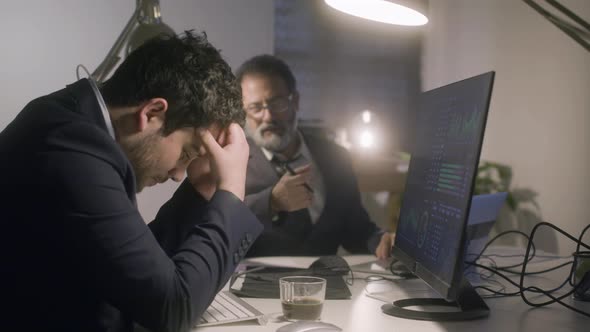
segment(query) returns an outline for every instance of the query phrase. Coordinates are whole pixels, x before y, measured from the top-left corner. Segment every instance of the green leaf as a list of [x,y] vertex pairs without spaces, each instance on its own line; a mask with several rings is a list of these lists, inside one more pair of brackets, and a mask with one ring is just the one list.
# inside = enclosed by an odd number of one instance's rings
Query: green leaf
[[509,206],[512,211],[516,211],[517,207],[518,204],[514,198],[514,196],[509,192],[507,196],[506,201],[507,205]]
[[538,193],[528,188],[516,188],[512,190],[512,193],[516,201],[520,203],[529,203],[533,204],[536,208],[540,210],[540,206],[538,204],[536,200]]

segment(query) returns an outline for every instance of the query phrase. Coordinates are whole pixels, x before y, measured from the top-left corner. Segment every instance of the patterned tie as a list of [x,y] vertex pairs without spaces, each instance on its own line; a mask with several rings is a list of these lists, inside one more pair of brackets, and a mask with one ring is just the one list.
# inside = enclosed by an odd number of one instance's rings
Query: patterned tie
[[[309,210],[307,208],[291,212],[279,212],[279,221],[277,222],[287,233],[299,237],[306,237],[311,231],[312,224]],[[292,170],[303,165],[307,162],[301,153],[292,158],[287,161],[275,155],[272,156],[271,163],[280,178],[288,171],[287,165],[290,165]]]
[[280,176],[284,175],[289,169],[293,170],[305,164],[306,164],[306,160],[301,153],[300,153],[289,159],[286,159],[275,154],[272,158],[271,162],[279,175]]
[[285,162],[280,159],[277,155],[273,155],[273,156],[270,162],[277,173],[279,177],[281,177],[285,174],[287,170],[285,166]]

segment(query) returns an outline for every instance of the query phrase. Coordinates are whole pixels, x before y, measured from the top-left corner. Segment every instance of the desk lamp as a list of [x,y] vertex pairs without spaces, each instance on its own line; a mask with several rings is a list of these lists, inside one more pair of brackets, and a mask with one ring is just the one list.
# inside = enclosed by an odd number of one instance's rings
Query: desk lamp
[[157,0],[136,0],[136,8],[130,19],[102,62],[94,71],[91,75],[97,82],[101,82],[105,80],[108,75],[119,61],[122,58],[118,55],[124,47],[125,49],[125,56],[149,39],[160,34],[174,34],[174,30],[162,22],[159,1]]
[[556,10],[568,18],[564,19],[554,14],[542,6],[540,1],[530,0],[522,0],[528,5],[573,39],[588,51],[590,51],[590,24],[570,10],[555,0],[546,0],[543,2],[548,4]]

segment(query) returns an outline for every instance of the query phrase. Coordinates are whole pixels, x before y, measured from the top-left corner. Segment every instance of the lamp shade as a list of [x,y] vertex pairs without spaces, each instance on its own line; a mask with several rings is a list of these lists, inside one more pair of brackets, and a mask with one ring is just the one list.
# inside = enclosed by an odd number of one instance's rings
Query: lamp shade
[[413,2],[406,0],[389,1],[385,0],[325,0],[325,3],[338,10],[354,16],[384,23],[409,26],[419,26],[428,23],[428,18],[419,10],[422,10],[417,2]]

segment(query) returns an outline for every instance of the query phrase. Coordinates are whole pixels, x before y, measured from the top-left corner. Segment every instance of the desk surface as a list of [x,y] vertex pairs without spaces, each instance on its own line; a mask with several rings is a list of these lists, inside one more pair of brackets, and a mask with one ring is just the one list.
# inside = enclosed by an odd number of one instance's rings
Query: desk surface
[[[424,295],[431,291],[419,280],[409,281],[405,280],[394,282],[381,282],[386,288],[384,293],[374,293],[372,298],[366,295],[367,283],[364,279],[365,274],[355,273],[355,283],[350,287],[353,297],[349,300],[326,300],[322,314],[322,320],[339,326],[346,332],[367,331],[373,332],[386,331],[475,331],[479,332],[514,331],[532,331],[536,332],[553,331],[587,331],[590,323],[590,319],[557,304],[553,304],[544,308],[533,308],[524,303],[520,297],[484,299],[490,309],[490,317],[481,320],[458,322],[433,322],[402,319],[382,314],[381,307],[386,299],[399,299]],[[255,299],[245,298],[246,301],[268,316],[269,324],[262,326],[254,322],[239,323],[199,328],[192,331],[200,332],[213,332],[228,331],[253,332],[274,331],[287,323],[281,319],[281,305],[279,299]],[[549,279],[562,280],[561,276],[567,274],[564,268],[560,273],[535,277],[536,281],[548,288],[555,284]],[[565,261],[546,260],[530,264],[531,271],[557,265]],[[344,258],[352,265],[372,260],[372,256],[350,256]],[[565,302],[590,313],[590,303],[579,302],[567,297]],[[530,300],[537,299],[537,302],[544,302],[548,298],[529,295]],[[376,286],[370,286],[370,291],[374,291]]]

